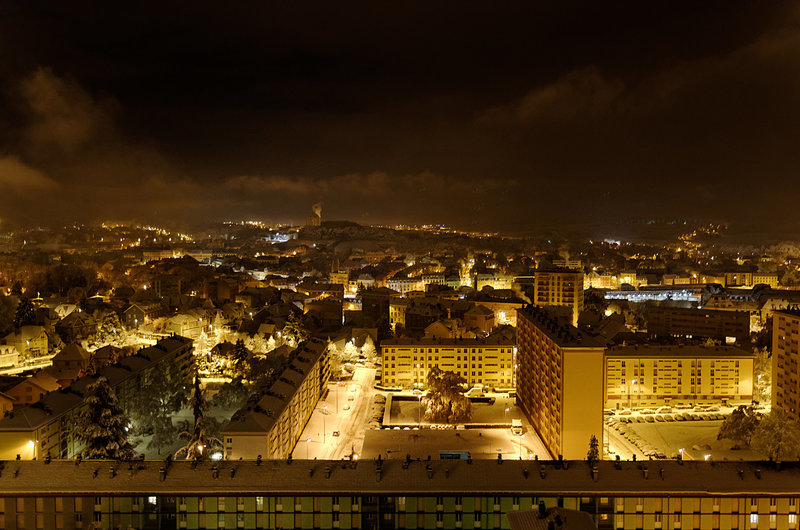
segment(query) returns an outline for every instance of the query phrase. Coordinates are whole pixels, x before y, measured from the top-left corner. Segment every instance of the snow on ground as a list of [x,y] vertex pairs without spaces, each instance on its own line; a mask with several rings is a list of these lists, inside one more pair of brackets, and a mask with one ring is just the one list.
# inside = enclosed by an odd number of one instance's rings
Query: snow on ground
[[678,455],[679,449],[684,448],[684,457],[688,459],[703,459],[707,454],[716,461],[746,459],[760,459],[750,448],[735,450],[730,449],[738,444],[731,440],[717,440],[717,434],[722,423],[722,420],[700,421],[687,422],[643,423],[626,424],[627,428],[638,437],[670,458]]

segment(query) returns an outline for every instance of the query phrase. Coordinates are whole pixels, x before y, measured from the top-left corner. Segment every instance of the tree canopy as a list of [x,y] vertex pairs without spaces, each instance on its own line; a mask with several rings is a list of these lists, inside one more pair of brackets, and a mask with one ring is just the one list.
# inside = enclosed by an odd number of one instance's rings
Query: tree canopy
[[451,424],[469,421],[472,415],[472,405],[470,401],[461,391],[461,386],[466,383],[464,378],[452,371],[444,371],[434,366],[429,372],[427,379],[427,392],[421,400],[424,408],[424,417],[426,421]]
[[752,406],[739,405],[723,422],[718,433],[717,439],[730,439],[742,443],[746,445],[750,445],[752,437],[759,423],[760,419],[759,415]]
[[127,460],[135,458],[137,454],[128,440],[128,432],[130,421],[118,403],[117,397],[107,379],[101,376],[87,388],[85,399],[86,407],[80,412],[76,426],[76,437],[85,444],[81,453],[82,457],[88,459],[102,459]]
[[789,418],[785,412],[779,409],[773,409],[770,413],[763,416],[752,437],[752,448],[767,458],[772,461],[793,459],[800,455],[800,425],[795,421]]
[[195,376],[193,393],[188,405],[193,409],[194,422],[193,427],[185,429],[179,436],[187,440],[186,445],[179,449],[174,456],[179,457],[183,454],[187,460],[203,460],[209,455],[211,448],[223,446],[221,440],[212,433],[213,423],[213,418],[206,418],[209,406],[201,390],[199,378]]

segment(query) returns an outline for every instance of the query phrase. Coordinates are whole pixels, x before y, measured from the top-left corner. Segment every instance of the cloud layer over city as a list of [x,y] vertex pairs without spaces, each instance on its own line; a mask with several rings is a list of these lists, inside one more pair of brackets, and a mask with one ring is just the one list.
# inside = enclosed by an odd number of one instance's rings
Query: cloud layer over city
[[468,228],[531,230],[557,224],[613,223],[618,219],[690,217],[726,220],[743,225],[800,226],[793,200],[800,191],[797,132],[800,128],[800,16],[790,2],[756,6],[743,2],[673,3],[658,8],[631,3],[585,7],[522,4],[491,11],[482,5],[420,5],[415,9],[365,4],[353,14],[323,3],[301,9],[288,6],[228,7],[202,3],[184,8],[144,3],[124,14],[99,6],[8,2],[0,7],[0,218],[11,223],[62,222],[108,218],[193,222],[248,218],[301,222],[313,202],[324,201],[326,217],[369,223],[447,223]]

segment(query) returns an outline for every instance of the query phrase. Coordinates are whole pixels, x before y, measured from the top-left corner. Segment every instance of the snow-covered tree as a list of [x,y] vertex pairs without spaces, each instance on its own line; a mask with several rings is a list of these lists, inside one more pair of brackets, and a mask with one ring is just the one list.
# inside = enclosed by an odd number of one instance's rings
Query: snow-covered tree
[[752,446],[755,451],[772,461],[794,459],[800,454],[800,425],[795,421],[789,418],[782,409],[773,409],[769,414],[764,415],[756,428],[752,438]]
[[208,455],[213,447],[221,447],[223,442],[211,432],[212,426],[212,422],[210,418],[206,418],[209,406],[202,392],[200,385],[199,377],[195,377],[194,384],[194,389],[189,404],[193,411],[194,423],[192,427],[186,429],[180,433],[180,437],[187,440],[186,445],[179,449],[175,454],[176,458],[184,455],[187,460],[197,459],[202,460]]
[[346,343],[343,354],[342,358],[351,361],[355,360],[358,356],[358,349],[355,345],[354,340],[351,340]]
[[752,406],[741,405],[734,410],[723,422],[718,433],[717,439],[730,439],[744,444],[749,445],[760,420],[760,416]]
[[249,374],[249,370],[248,361],[250,354],[244,344],[243,339],[238,339],[234,346],[230,351],[228,355],[227,364],[226,375],[233,378],[237,377],[242,378],[247,378]]
[[308,339],[309,335],[303,324],[297,316],[292,311],[289,315],[282,331],[282,336],[290,346],[295,347],[300,343]]
[[372,336],[367,336],[363,345],[361,349],[362,355],[366,356],[366,359],[370,361],[374,361],[374,357],[376,353],[376,350],[374,342],[371,337]]
[[250,394],[249,387],[245,383],[242,377],[234,377],[231,381],[223,384],[218,392],[214,396],[212,400],[213,405],[222,408],[240,408],[247,400]]
[[172,445],[178,435],[177,429],[172,422],[172,416],[180,410],[186,402],[189,396],[189,382],[182,375],[179,366],[171,364],[165,367],[157,367],[147,373],[142,382],[138,391],[134,393],[125,405],[133,420],[134,432],[138,435],[153,435],[146,448],[150,449],[159,449]]
[[463,377],[451,371],[444,371],[434,366],[429,372],[427,379],[427,392],[421,401],[424,408],[424,417],[427,421],[452,424],[469,421],[472,415],[472,405],[470,401],[461,391],[461,387],[466,381]]
[[115,312],[109,312],[104,317],[98,326],[94,339],[95,346],[99,348],[108,345],[112,345],[118,347],[127,346],[130,335],[128,331],[122,326],[118,316]]
[[116,395],[106,378],[101,376],[93,383],[87,387],[85,402],[86,406],[79,414],[75,432],[78,439],[84,443],[84,448],[80,455],[86,459],[103,459],[128,460],[136,457],[136,453],[128,440],[128,430],[130,422],[123,410],[119,405]]
[[587,453],[587,461],[592,464],[596,462],[600,459],[599,447],[599,443],[597,438],[595,435],[591,435],[589,443],[589,449]]
[[762,404],[769,404],[771,400],[771,387],[772,363],[770,352],[765,348],[757,351],[754,363],[753,377],[754,379],[754,394],[753,399]]

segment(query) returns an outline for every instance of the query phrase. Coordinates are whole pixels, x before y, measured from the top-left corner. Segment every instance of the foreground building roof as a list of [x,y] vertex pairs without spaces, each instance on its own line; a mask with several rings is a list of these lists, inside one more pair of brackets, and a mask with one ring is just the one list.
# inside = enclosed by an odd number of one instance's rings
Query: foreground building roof
[[191,462],[137,461],[132,462],[56,460],[50,461],[6,461],[0,473],[0,496],[41,494],[49,492],[123,495],[140,493],[153,494],[234,494],[238,493],[295,494],[326,493],[334,495],[400,493],[423,495],[438,492],[466,495],[489,492],[518,495],[543,494],[576,496],[607,493],[611,495],[646,495],[650,493],[690,496],[717,496],[736,495],[763,496],[800,495],[800,462],[785,463],[777,469],[773,464],[754,462],[703,462],[651,461],[597,462],[595,475],[585,461],[552,461],[438,460],[405,462],[401,460],[368,461],[266,460],[262,462],[250,461]]

